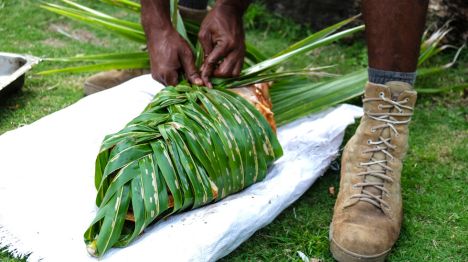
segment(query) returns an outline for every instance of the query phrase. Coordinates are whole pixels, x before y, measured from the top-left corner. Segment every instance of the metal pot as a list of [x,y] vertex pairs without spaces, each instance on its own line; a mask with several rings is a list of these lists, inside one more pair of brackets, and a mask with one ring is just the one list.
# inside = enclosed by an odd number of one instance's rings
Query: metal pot
[[10,53],[4,53],[0,52],[0,99],[13,92],[20,90],[24,84],[25,78],[25,73],[31,69],[32,67],[40,62],[39,58],[28,55],[22,55]]

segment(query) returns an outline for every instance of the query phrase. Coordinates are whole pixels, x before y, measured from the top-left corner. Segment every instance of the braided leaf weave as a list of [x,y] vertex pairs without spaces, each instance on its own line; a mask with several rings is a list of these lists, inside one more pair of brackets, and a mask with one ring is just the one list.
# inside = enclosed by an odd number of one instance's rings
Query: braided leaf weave
[[245,99],[229,91],[210,89],[179,84],[175,87],[167,87],[157,94],[141,115],[132,120],[124,129],[105,138],[96,161],[95,184],[98,191],[96,201],[99,211],[84,236],[89,252],[96,256],[101,256],[112,246],[126,246],[140,234],[153,222],[175,213],[196,208],[221,199],[243,189],[265,177],[269,165],[282,155],[282,149],[274,133],[265,118]]

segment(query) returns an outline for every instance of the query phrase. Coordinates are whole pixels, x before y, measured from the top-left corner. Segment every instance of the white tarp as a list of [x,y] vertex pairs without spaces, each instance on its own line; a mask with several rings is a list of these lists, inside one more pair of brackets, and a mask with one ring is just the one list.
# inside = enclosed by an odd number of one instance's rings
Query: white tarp
[[[87,254],[82,235],[95,215],[94,161],[104,136],[117,131],[141,112],[161,86],[147,75],[132,80],[117,87],[82,99],[73,105],[43,118],[30,125],[6,133],[0,137],[0,247],[6,247],[16,254],[31,254],[29,261],[98,261]],[[278,214],[302,195],[325,170],[336,155],[346,127],[362,114],[361,108],[348,105],[343,105],[300,120],[279,129],[278,136],[284,150],[284,156],[276,162],[265,180],[250,187],[217,203],[172,217],[147,229],[143,235],[129,247],[121,249],[113,249],[103,257],[102,261],[213,261],[228,254],[259,229],[271,222]]]

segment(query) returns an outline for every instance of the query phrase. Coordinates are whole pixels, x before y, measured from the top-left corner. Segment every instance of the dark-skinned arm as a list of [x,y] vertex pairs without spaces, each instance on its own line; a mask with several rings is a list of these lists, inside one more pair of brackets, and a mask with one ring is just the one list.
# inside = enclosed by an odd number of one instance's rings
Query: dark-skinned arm
[[151,65],[151,74],[154,79],[166,85],[176,85],[178,82],[178,73],[183,70],[187,78],[192,84],[203,85],[203,82],[195,66],[195,62],[193,54],[188,44],[179,34],[172,25],[170,17],[170,5],[169,0],[141,0],[142,9],[141,10],[141,20],[147,39],[147,43]]
[[250,4],[251,0],[217,0],[215,5],[204,20],[199,33],[199,40],[203,48],[205,55],[204,62],[201,68],[201,76],[204,83],[207,87],[212,87],[209,78],[213,76],[220,77],[231,77],[238,76],[241,72],[245,54],[245,37],[242,19],[244,13]]

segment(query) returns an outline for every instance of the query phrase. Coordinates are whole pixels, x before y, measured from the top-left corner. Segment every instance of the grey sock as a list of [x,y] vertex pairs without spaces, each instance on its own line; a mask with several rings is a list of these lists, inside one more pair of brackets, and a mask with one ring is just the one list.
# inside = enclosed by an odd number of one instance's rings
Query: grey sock
[[208,0],[179,0],[179,5],[189,8],[202,10],[206,10],[208,2]]
[[369,82],[375,83],[378,84],[384,84],[390,81],[397,81],[404,82],[408,83],[413,86],[416,79],[416,72],[405,72],[387,71],[378,69],[370,68],[369,66],[368,70],[368,74]]

